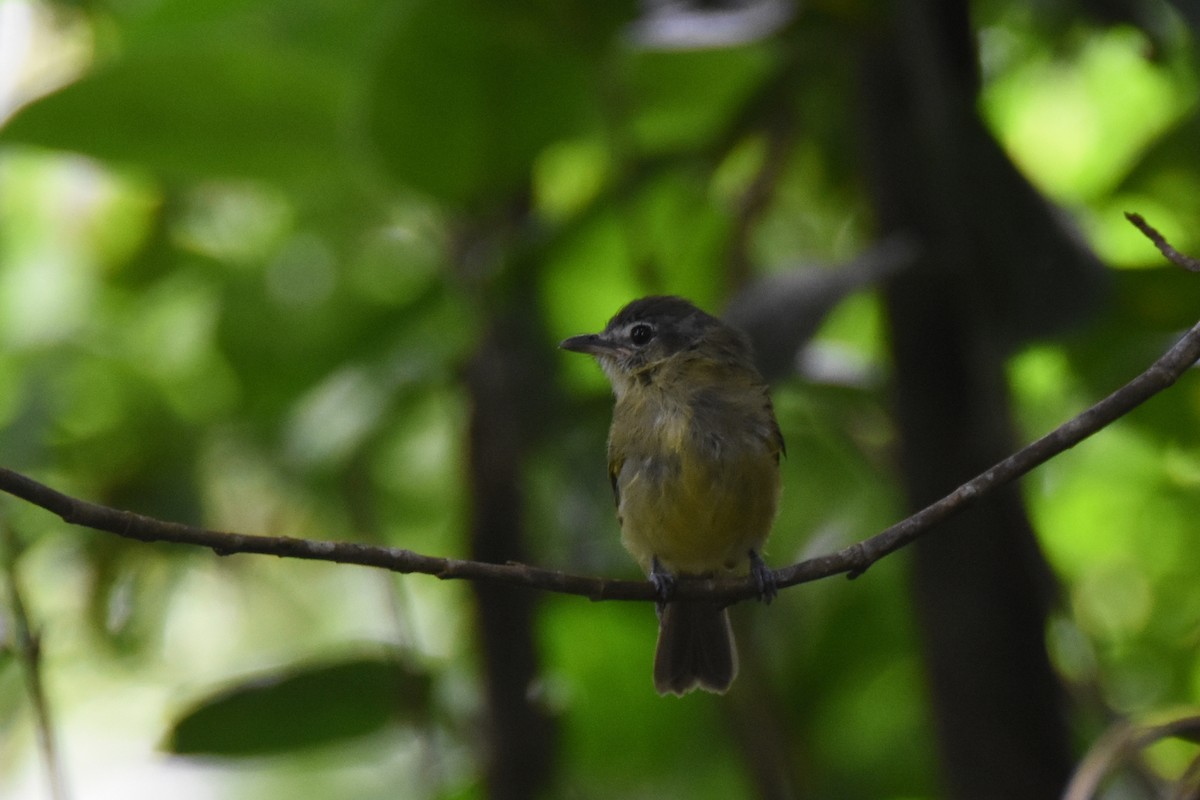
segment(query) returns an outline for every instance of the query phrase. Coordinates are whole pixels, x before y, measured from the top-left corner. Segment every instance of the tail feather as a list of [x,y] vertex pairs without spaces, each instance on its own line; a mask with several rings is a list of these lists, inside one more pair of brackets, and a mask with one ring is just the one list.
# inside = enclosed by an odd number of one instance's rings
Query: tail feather
[[659,694],[683,695],[696,688],[718,693],[726,692],[736,675],[738,667],[737,654],[726,608],[709,603],[671,602],[666,605],[662,613],[654,666],[655,687]]

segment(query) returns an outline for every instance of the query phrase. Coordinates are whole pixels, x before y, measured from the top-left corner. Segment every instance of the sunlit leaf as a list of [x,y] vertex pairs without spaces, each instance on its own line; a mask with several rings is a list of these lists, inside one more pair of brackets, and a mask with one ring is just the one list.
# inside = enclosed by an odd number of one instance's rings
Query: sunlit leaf
[[641,147],[650,152],[698,150],[718,139],[741,107],[761,84],[778,62],[778,53],[771,45],[756,44],[736,48],[673,52],[638,52],[631,54],[624,65],[633,105],[632,131]]

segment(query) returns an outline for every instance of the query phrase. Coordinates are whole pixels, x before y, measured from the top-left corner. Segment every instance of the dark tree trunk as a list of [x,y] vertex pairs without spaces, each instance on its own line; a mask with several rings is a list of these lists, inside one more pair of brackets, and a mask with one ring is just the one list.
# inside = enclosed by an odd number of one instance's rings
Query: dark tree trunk
[[[468,467],[471,496],[469,558],[496,563],[530,560],[526,540],[522,478],[527,454],[535,441],[551,393],[546,340],[533,286],[534,260],[510,256],[521,251],[519,246],[512,247],[506,268],[490,270],[485,262],[497,241],[519,238],[528,214],[528,198],[519,196],[502,216],[466,233],[460,242],[462,278],[479,286],[478,304],[485,317],[480,342],[466,369],[465,381],[470,403]],[[531,689],[540,677],[536,624],[538,593],[484,581],[473,581],[487,715],[484,727],[486,797],[492,800],[522,800],[544,795],[551,784],[558,757],[558,732],[556,722]]]
[[[1020,176],[977,118],[975,58],[965,4],[948,0],[899,5],[894,30],[872,48],[865,69],[863,126],[882,233],[908,233],[922,251],[916,265],[889,283],[885,298],[892,336],[896,414],[902,441],[902,464],[909,502],[916,509],[943,495],[1014,450],[1004,368],[1010,348],[1033,335],[1044,334],[1086,311],[1096,292],[1097,264],[1059,228],[1048,206]],[[1044,647],[1044,632],[1053,585],[1016,487],[994,495],[913,547],[913,593],[923,644],[948,795],[965,800],[1058,798],[1069,776],[1072,762],[1060,688]]]

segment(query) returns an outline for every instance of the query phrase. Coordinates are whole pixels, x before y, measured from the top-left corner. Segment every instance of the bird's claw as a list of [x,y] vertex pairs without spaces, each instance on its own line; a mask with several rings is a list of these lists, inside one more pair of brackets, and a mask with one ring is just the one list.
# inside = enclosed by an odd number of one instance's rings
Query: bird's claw
[[676,586],[676,579],[670,572],[665,569],[656,557],[652,557],[649,579],[654,587],[657,598],[656,608],[660,617],[666,605],[674,595]]
[[749,553],[750,567],[750,573],[754,580],[758,593],[758,599],[765,604],[770,604],[776,597],[778,593],[778,586],[773,572],[766,564],[756,550],[751,549]]

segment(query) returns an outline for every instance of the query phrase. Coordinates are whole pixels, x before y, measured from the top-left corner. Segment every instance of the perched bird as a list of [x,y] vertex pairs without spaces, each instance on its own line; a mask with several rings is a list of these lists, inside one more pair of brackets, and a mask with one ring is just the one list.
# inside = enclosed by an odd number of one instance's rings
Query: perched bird
[[779,462],[785,448],[765,383],[755,367],[748,339],[739,331],[677,296],[652,296],[630,302],[612,318],[602,332],[567,338],[560,347],[595,356],[613,386],[615,405],[608,446],[609,471],[623,543],[658,589],[660,626],[653,678],[658,693],[682,695],[696,688],[721,693],[728,688],[737,673],[737,656],[726,609],[719,602],[670,601],[676,576],[715,576],[748,566],[766,602],[776,594],[772,575],[759,555],[775,518],[780,490]]

